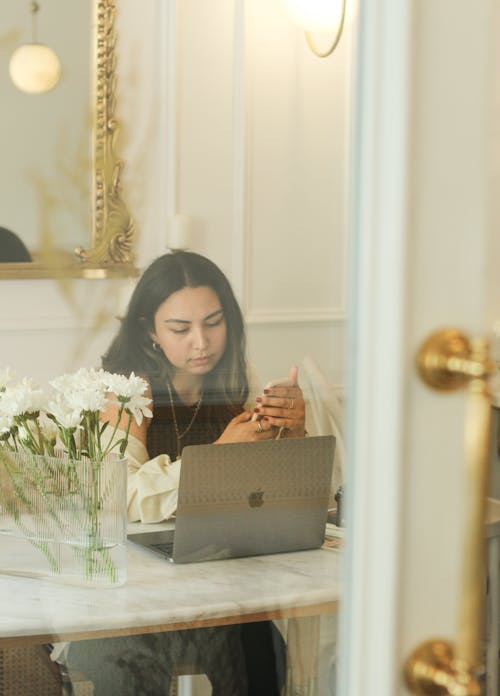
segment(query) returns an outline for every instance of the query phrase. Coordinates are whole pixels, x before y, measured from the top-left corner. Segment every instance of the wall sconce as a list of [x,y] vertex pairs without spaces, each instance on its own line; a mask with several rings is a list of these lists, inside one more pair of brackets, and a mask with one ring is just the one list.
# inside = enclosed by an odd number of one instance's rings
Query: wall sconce
[[[323,58],[332,54],[340,40],[344,26],[346,9],[346,0],[281,0],[287,12],[295,23],[304,30],[308,45],[316,56]],[[335,31],[335,35],[332,43],[326,51],[320,51],[316,46],[312,37],[312,31],[328,32]]]
[[61,72],[60,62],[55,52],[49,46],[37,42],[36,16],[41,6],[36,2],[30,2],[30,9],[32,16],[32,42],[24,44],[17,48],[12,55],[9,64],[9,71],[12,82],[19,90],[29,93],[43,93],[52,89],[59,80]]

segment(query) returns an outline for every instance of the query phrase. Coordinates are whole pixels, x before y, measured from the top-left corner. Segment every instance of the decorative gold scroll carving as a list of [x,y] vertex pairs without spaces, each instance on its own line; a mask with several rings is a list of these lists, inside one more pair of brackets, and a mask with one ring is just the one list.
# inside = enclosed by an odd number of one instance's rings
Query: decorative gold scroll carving
[[115,147],[118,125],[115,115],[116,95],[116,39],[115,24],[116,4],[115,0],[97,0],[95,8],[96,16],[95,54],[96,58],[95,84],[94,169],[94,187],[93,236],[91,249],[78,248],[74,251],[84,263],[105,267],[117,265],[133,265],[133,242],[135,234],[135,226],[121,195],[121,176],[124,162],[116,156]]
[[121,277],[138,275],[134,263],[135,224],[122,197],[121,182],[124,163],[116,154],[116,144],[119,125],[115,116],[116,104],[116,35],[115,22],[118,0],[92,0],[92,26],[93,38],[91,56],[92,103],[93,107],[91,132],[93,155],[91,176],[92,180],[91,194],[92,222],[89,246],[80,246],[75,249],[74,258],[51,248],[44,257],[31,263],[0,263],[0,279],[13,278],[85,277],[90,278]]

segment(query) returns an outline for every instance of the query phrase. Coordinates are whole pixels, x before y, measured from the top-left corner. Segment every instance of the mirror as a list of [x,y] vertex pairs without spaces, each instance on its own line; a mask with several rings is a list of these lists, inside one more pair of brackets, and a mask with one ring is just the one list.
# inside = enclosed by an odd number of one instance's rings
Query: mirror
[[[32,261],[0,263],[0,278],[46,278],[63,276],[94,278],[135,275],[133,244],[135,227],[121,194],[122,163],[115,149],[119,127],[115,117],[115,86],[116,82],[115,23],[116,2],[112,0],[87,0],[77,3],[61,3],[57,0],[44,0],[37,14],[36,36],[31,34],[32,20],[29,1],[7,0],[2,6],[3,21],[0,36],[0,53],[3,64],[2,144],[3,162],[0,191],[1,209],[0,227],[18,236],[29,250]],[[60,83],[44,94],[27,94],[14,87],[7,69],[11,55],[17,46],[33,41],[46,43],[58,54],[62,68]]]

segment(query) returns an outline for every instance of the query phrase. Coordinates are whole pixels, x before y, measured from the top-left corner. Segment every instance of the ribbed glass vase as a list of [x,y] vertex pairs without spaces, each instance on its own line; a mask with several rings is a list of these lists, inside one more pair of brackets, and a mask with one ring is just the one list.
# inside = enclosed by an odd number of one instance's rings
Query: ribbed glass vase
[[51,457],[26,453],[13,453],[0,446],[0,573],[45,577],[74,584],[111,587],[123,585],[126,581],[126,485],[127,471],[126,460],[111,456],[99,462],[84,459],[74,461],[65,456]]

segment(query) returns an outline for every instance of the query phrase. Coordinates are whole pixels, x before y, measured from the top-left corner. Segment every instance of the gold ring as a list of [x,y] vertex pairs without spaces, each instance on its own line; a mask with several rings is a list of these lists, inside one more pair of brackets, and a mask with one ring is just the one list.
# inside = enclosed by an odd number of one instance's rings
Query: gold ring
[[260,421],[260,419],[257,423],[257,432],[260,433],[264,432],[264,430]]
[[292,402],[290,406],[289,405],[289,410],[293,410],[295,405],[295,401],[296,400],[292,399]]

